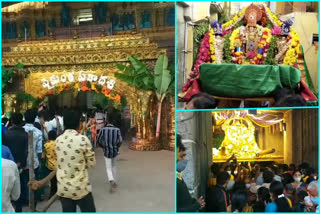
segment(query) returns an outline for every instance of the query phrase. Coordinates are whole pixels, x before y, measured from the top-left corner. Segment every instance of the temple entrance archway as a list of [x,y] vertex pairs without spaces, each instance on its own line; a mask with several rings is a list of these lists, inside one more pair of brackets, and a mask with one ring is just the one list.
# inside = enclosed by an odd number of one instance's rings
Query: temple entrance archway
[[[159,49],[156,44],[151,42],[140,34],[130,34],[87,39],[61,40],[52,40],[25,42],[18,43],[18,45],[3,53],[2,65],[9,68],[14,66],[20,63],[24,65],[29,74],[23,81],[23,90],[34,97],[42,98],[47,94],[54,94],[67,85],[75,90],[82,91],[84,86],[93,91],[92,85],[102,87],[98,93],[103,93],[110,98],[117,99],[122,96],[126,97],[127,102],[130,107],[130,111],[135,114],[136,122],[136,135],[137,141],[132,147],[132,149],[143,150],[157,150],[161,148],[161,145],[155,143],[154,137],[156,112],[156,101],[154,93],[150,91],[140,91],[124,82],[115,78],[114,74],[119,71],[116,64],[129,64],[128,60],[130,56],[134,56],[148,66],[153,67],[158,57],[162,54],[166,53],[166,49]],[[104,76],[107,77],[104,82],[99,80]],[[68,78],[71,73],[73,76],[73,81]],[[174,126],[171,126],[171,131],[174,135]],[[114,82],[111,87],[107,80]],[[96,76],[96,78],[90,79],[90,75]]]

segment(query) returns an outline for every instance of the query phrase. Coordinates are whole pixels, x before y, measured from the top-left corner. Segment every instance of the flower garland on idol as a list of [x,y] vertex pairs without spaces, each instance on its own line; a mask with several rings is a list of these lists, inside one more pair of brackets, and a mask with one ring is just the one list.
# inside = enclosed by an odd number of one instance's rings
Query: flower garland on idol
[[229,21],[224,24],[222,24],[223,31],[224,30],[226,31],[233,28],[238,22],[244,18],[245,14],[245,12],[248,7],[245,7],[244,9],[240,11],[237,15],[233,17],[233,19]]
[[286,65],[296,66],[296,62],[298,58],[299,54],[301,54],[300,42],[299,37],[295,30],[291,29],[291,26],[290,29],[290,33],[291,41],[288,49],[284,57],[283,64]]
[[230,37],[230,46],[231,54],[233,57],[232,59],[233,63],[240,64],[242,64],[242,59],[244,54],[242,50],[241,43],[240,32],[240,28],[236,28],[232,33]]
[[[300,44],[300,40],[298,35],[295,30],[290,27],[290,32],[289,36],[291,37],[291,41],[288,49],[284,57],[283,64],[285,65],[296,66],[296,62],[298,57],[301,52]],[[274,25],[281,27],[283,24],[283,22],[274,14],[273,14],[269,8],[265,6],[267,13],[266,13],[268,18],[273,24]]]
[[211,57],[211,61],[214,65],[216,62],[215,50],[214,45],[214,30],[212,29],[210,29],[209,38],[209,42]]
[[278,26],[281,27],[283,23],[276,15],[272,13],[270,9],[268,7],[264,6],[266,11],[266,14],[268,18],[272,23],[274,26]]

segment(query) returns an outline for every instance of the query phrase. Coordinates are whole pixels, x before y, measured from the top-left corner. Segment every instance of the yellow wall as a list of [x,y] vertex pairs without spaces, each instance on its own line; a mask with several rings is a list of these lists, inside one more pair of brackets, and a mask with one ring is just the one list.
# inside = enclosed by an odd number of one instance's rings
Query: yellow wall
[[192,21],[197,21],[205,18],[209,16],[209,10],[211,2],[209,1],[205,2],[193,2],[191,3],[195,6],[193,7],[192,8],[192,12],[191,10],[192,16]]

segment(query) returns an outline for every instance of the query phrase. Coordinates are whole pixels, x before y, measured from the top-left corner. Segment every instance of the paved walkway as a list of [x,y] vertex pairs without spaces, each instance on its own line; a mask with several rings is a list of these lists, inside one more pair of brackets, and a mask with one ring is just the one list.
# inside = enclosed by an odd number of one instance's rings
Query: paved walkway
[[[107,179],[106,174],[103,153],[101,148],[96,149],[96,154],[97,164],[95,168],[89,170],[90,181],[92,185],[94,198],[97,212],[174,212],[174,203],[175,199],[174,186],[175,181],[174,172],[174,152],[165,151],[149,152],[141,152],[129,150],[128,145],[123,144],[120,151],[120,155],[117,162],[117,166],[119,178],[117,193],[109,193],[109,184],[106,183]],[[49,209],[47,212],[62,212],[60,201],[56,201]],[[37,206],[38,211],[44,206],[45,202],[40,202]]]

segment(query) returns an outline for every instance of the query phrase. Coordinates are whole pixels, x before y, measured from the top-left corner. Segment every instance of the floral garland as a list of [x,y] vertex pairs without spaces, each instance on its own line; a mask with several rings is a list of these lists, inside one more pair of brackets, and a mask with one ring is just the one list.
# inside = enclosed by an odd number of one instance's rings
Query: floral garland
[[[269,54],[270,55],[271,51],[268,51],[272,37],[272,34],[276,35],[280,35],[281,27],[283,23],[268,7],[264,6],[264,15],[267,19],[264,25],[268,25],[264,28],[258,46],[259,46],[258,53],[251,51],[245,57],[241,45],[241,37],[239,29],[240,27],[234,29],[243,19],[245,15],[245,12],[248,7],[246,7],[242,10],[228,22],[222,25],[223,31],[223,35],[228,35],[230,44],[229,52],[226,52],[226,47],[224,47],[225,55],[226,57],[228,55],[230,59],[226,60],[238,64],[265,64],[265,60]],[[210,31],[205,35],[200,47],[197,60],[194,66],[194,70],[190,74],[190,78],[196,78],[199,74],[199,68],[202,63],[210,63],[208,62],[216,63],[217,59],[215,53],[215,49],[214,30],[210,28]],[[288,51],[286,53],[283,62],[284,65],[294,65],[298,57],[299,53],[301,53],[300,47],[299,38],[296,32],[290,27],[290,34],[291,40]],[[266,60],[271,63],[270,57]],[[270,31],[269,27],[273,27],[272,31]],[[275,37],[273,43],[276,43],[276,39]],[[232,31],[230,30],[235,29]]]
[[55,86],[55,88],[50,90],[45,94],[41,96],[42,100],[46,95],[58,95],[62,93],[64,91],[68,91],[74,89],[72,90],[79,91],[95,91],[96,93],[100,93],[111,100],[116,101],[114,102],[120,103],[121,101],[121,97],[120,95],[113,92],[104,85],[104,86],[97,85],[88,81],[86,83],[85,81],[80,83],[63,84],[59,84]]
[[[240,32],[240,28],[236,28],[232,33],[230,37],[230,45],[231,55],[233,56],[233,60],[232,61],[237,64],[242,64],[242,59],[244,54],[242,50],[241,43]],[[236,52],[235,50],[236,48]]]
[[244,54],[242,50],[241,43],[240,28],[236,28],[232,33],[230,37],[230,48],[231,54],[233,57],[233,62],[237,64],[263,64],[264,60],[265,56],[266,57],[270,42],[272,37],[271,32],[271,30],[267,28],[263,28],[262,36],[261,37],[258,45],[259,49],[257,55],[254,51],[250,51],[245,58],[250,59],[250,62],[243,62],[243,58]]
[[[296,66],[296,62],[299,54],[301,53],[299,36],[298,35],[295,30],[293,30],[290,26],[290,33],[291,41],[288,49],[284,57],[283,64],[286,65]],[[267,12],[267,15],[270,20],[273,24],[274,25],[276,25],[280,27],[283,25],[283,22],[279,20],[279,18],[274,14],[273,14],[269,8],[265,7]]]
[[198,75],[199,68],[202,63],[209,62],[210,60],[210,51],[209,46],[210,48],[209,41],[209,33],[210,32],[206,33],[200,46],[197,60],[194,66],[194,71],[190,73],[190,77],[194,77]]
[[287,51],[284,58],[283,63],[285,65],[289,65],[294,66],[296,63],[298,57],[301,52],[300,46],[300,42],[299,37],[296,31],[290,28],[290,32],[291,42]]
[[215,65],[216,61],[215,51],[214,44],[214,30],[212,29],[210,29],[209,38],[209,44],[210,48],[211,58],[212,63],[214,63]]
[[264,28],[263,31],[262,36],[258,45],[259,49],[258,50],[258,54],[253,59],[253,61],[250,61],[250,64],[263,64],[264,60],[267,55],[267,52],[270,45],[271,37],[272,39],[271,30],[267,28]]
[[245,7],[244,9],[240,11],[237,15],[234,16],[232,20],[229,21],[222,25],[222,27],[224,30],[228,30],[234,27],[238,22],[244,18],[245,14],[245,12],[248,7]]
[[264,6],[267,13],[266,14],[268,18],[272,23],[273,25],[281,27],[283,23],[276,15],[272,13],[270,9],[268,7]]

